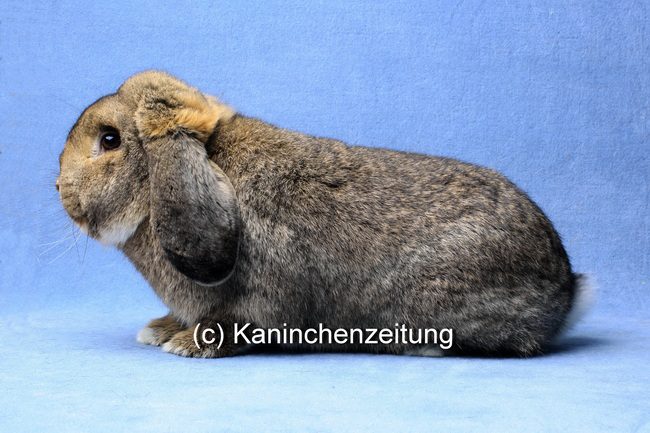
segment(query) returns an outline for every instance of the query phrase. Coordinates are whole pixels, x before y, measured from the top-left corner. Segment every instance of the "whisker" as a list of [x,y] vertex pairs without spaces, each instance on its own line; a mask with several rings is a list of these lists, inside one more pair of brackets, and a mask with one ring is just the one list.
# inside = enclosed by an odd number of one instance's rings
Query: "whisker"
[[76,253],[77,255],[77,259],[80,260],[80,256],[77,239],[78,239],[78,233],[75,232],[75,226],[71,224],[72,225],[70,225],[74,241]]
[[58,255],[53,259],[49,262],[47,264],[49,265],[53,263],[53,262],[57,260],[71,250],[75,245],[75,243],[72,243],[68,248]]
[[[59,247],[64,243],[62,242],[60,242],[60,243],[52,245],[45,249],[41,251],[38,255],[38,257],[42,257],[46,255],[50,252]],[[70,241],[70,238],[66,238],[65,241]]]
[[69,234],[63,238],[51,242],[41,243],[43,244],[38,244],[39,247],[46,247],[44,246],[59,244],[65,241],[70,239],[72,236],[73,235]]
[[83,254],[81,264],[83,266],[85,259],[88,244],[88,240],[89,236],[87,235],[85,235],[85,240]]

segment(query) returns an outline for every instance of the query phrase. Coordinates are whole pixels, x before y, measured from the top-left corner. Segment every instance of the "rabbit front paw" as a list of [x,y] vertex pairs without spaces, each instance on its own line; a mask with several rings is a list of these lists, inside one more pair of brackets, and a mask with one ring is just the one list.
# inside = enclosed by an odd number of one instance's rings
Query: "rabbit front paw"
[[166,316],[152,320],[147,326],[140,330],[137,336],[137,342],[150,345],[159,346],[168,341],[176,334],[184,329],[184,326],[169,314]]
[[162,345],[162,350],[166,352],[185,357],[206,358],[216,358],[232,356],[242,351],[244,347],[231,344],[224,342],[220,348],[218,344],[198,344],[195,340],[195,332],[193,328],[189,328],[175,334],[171,339]]

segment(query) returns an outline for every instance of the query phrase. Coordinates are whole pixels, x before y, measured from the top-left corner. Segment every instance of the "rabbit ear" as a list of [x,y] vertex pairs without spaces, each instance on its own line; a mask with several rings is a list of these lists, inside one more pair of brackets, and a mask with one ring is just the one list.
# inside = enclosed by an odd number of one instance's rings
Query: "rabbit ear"
[[176,269],[191,279],[206,285],[218,284],[230,275],[236,263],[240,228],[240,218],[234,189],[224,172],[214,163],[208,159],[203,142],[183,132],[149,140],[145,145],[149,158],[151,224],[167,257]]
[[205,145],[218,123],[229,119],[235,114],[230,108],[169,75],[159,72],[151,71],[136,75],[125,82],[118,92],[127,100],[132,100],[135,107],[135,123],[149,161],[148,165],[150,184],[150,213],[151,225],[167,257],[176,269],[191,279],[203,284],[217,284],[229,276],[234,268],[237,257],[240,223],[237,201],[233,187],[224,172],[208,158]]
[[234,111],[226,105],[221,103],[211,96],[205,95],[195,88],[172,76],[160,71],[147,71],[131,77],[118,89],[118,93],[126,100],[134,104],[136,125],[143,141],[158,138],[180,131],[188,133],[205,143],[209,138],[218,122],[228,120],[234,116]]

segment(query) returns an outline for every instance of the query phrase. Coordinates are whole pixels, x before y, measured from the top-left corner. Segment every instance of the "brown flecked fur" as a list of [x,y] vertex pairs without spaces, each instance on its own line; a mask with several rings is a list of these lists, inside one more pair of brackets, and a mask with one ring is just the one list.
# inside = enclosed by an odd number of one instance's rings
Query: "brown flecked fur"
[[[576,281],[561,241],[545,215],[521,190],[495,171],[450,159],[374,148],[354,147],[338,141],[291,132],[240,114],[167,74],[147,71],[130,78],[115,93],[97,101],[83,113],[71,131],[61,158],[61,198],[68,213],[92,236],[119,247],[167,305],[180,330],[162,346],[167,351],[185,356],[216,357],[238,354],[243,348],[226,343],[220,351],[212,347],[196,348],[191,337],[194,325],[220,322],[227,329],[233,323],[250,322],[259,327],[316,327],[320,322],[331,328],[392,328],[396,322],[411,328],[454,328],[454,352],[528,356],[539,353],[561,329],[574,301]],[[407,353],[413,348],[392,344],[369,346],[304,346],[307,350]],[[107,126],[120,132],[122,144],[118,150],[97,151],[98,138]]]

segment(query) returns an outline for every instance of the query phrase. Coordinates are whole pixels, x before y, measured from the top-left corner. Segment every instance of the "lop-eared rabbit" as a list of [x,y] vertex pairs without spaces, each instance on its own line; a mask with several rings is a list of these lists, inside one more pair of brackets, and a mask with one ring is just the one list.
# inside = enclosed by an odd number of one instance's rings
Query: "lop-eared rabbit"
[[[57,184],[64,209],[87,235],[122,250],[170,310],[168,315],[154,320],[138,334],[138,340],[178,355],[197,357],[224,357],[241,353],[250,346],[233,338],[234,324],[252,324],[256,329],[291,328],[368,329],[396,328],[454,330],[452,347],[397,342],[385,344],[338,343],[294,344],[293,349],[320,351],[357,351],[397,354],[469,354],[527,356],[540,354],[566,325],[580,301],[582,278],[573,273],[562,242],[548,219],[527,195],[496,171],[448,158],[357,146],[289,131],[238,113],[216,99],[163,72],[149,71],[132,76],[116,92],[99,99],[83,112],[71,130],[60,158],[61,171]],[[201,329],[218,326],[225,333],[222,344],[195,344],[198,323]]]

